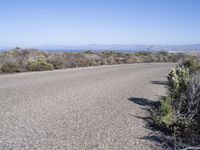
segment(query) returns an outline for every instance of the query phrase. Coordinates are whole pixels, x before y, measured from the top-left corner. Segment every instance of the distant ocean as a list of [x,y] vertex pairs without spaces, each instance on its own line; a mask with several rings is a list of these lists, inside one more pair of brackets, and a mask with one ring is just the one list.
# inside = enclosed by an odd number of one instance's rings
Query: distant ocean
[[[55,45],[43,46],[37,47],[33,47],[33,48],[44,51],[55,52],[72,52],[70,53],[80,52],[88,50],[97,51],[95,52],[106,50],[113,50],[119,52],[124,52],[128,53],[135,52],[143,51],[154,52],[162,51],[175,52],[200,52],[200,44],[181,45],[121,45],[117,44],[107,45],[101,45],[95,44],[93,45],[81,45],[73,46]],[[0,50],[7,50],[12,49],[12,47],[0,47]]]
[[[55,52],[65,52],[74,53],[88,51],[88,50],[43,50],[41,51]],[[111,51],[122,52],[126,53],[137,52],[137,50],[109,50],[107,51]],[[106,50],[89,50],[94,52],[99,52],[106,51]],[[140,50],[138,50],[138,51],[142,51]]]
[[[54,52],[62,52],[71,53],[75,53],[87,51],[88,50],[42,50],[40,51]],[[126,53],[130,53],[137,52],[137,50],[110,50],[109,51],[123,52]],[[97,52],[101,52],[106,50],[92,50],[90,51]],[[0,49],[0,52],[9,51],[7,50],[6,50]],[[142,51],[140,50],[138,50],[138,51]]]
[[[78,52],[82,52],[86,50],[43,50],[37,49],[40,51],[54,52],[71,52],[69,53],[73,52],[72,53]],[[9,51],[11,49],[5,49],[7,50],[3,49],[0,49],[0,52]]]

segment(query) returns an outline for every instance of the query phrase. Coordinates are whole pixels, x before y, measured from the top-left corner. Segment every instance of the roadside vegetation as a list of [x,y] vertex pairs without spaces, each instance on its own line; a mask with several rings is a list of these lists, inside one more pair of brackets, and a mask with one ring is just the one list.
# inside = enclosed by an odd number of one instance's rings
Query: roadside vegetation
[[174,145],[177,149],[181,148],[185,148],[191,146],[200,146],[200,62],[199,58],[195,57],[191,57],[186,59],[176,67],[172,69],[168,75],[168,95],[162,98],[159,106],[153,112],[153,118],[155,125],[166,131],[172,135],[173,139]]
[[53,65],[49,63],[45,62],[47,61],[39,60],[35,60],[31,62],[29,61],[27,64],[27,69],[30,71],[42,71],[49,70],[53,70]]
[[99,52],[91,51],[86,51],[77,53],[55,52],[49,52],[39,51],[35,49],[21,49],[18,47],[12,50],[3,52],[0,53],[0,73],[24,72],[29,71],[40,71],[57,69],[61,69],[78,67],[93,66],[103,65],[124,64],[142,63],[157,62],[176,62],[186,57],[186,55],[181,53],[173,54],[175,53],[170,53],[163,51],[157,52],[155,53],[147,52],[125,53],[113,51],[103,51]]

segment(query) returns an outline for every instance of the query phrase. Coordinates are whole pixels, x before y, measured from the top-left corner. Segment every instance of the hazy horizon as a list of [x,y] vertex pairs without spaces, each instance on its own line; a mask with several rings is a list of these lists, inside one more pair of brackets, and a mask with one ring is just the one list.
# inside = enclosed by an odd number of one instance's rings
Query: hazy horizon
[[[128,52],[133,51],[149,51],[154,52],[159,51],[178,52],[195,52],[200,51],[200,44],[181,45],[147,45],[143,44],[143,45],[138,44],[134,45],[122,45],[118,44],[106,45],[95,44],[92,44],[88,45],[46,45],[40,46],[24,47],[16,46],[19,47],[21,49],[33,49],[49,51],[60,51],[73,52],[77,51],[78,52],[88,50],[100,51],[105,50],[111,50]],[[17,48],[15,47],[1,47],[0,45],[0,51],[11,50]]]

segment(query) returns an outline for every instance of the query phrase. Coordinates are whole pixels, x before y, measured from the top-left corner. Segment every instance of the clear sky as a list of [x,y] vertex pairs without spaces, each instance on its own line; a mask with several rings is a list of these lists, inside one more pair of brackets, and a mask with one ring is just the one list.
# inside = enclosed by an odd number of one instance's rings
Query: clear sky
[[200,44],[200,0],[0,0],[0,46],[34,46],[59,44],[70,45],[95,44]]

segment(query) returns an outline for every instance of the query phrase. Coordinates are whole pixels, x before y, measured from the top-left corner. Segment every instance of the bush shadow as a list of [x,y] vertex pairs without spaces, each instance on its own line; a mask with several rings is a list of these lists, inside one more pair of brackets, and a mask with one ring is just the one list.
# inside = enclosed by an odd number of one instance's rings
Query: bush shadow
[[151,81],[152,84],[161,85],[166,85],[164,86],[168,85],[168,81]]
[[170,133],[168,131],[164,131],[164,130],[158,127],[154,124],[152,115],[152,110],[158,108],[160,104],[160,101],[155,101],[143,98],[133,97],[129,98],[128,99],[128,100],[138,105],[143,107],[148,113],[148,114],[150,114],[145,117],[141,116],[131,115],[137,118],[141,119],[145,121],[145,128],[146,128],[152,131],[152,133],[146,136],[139,138],[140,139],[154,142],[160,146],[165,149],[170,149],[174,147],[173,140],[171,137]]
[[151,107],[158,106],[159,105],[159,101],[154,101],[143,98],[140,98],[132,97],[127,99],[132,102],[141,106],[146,106]]

